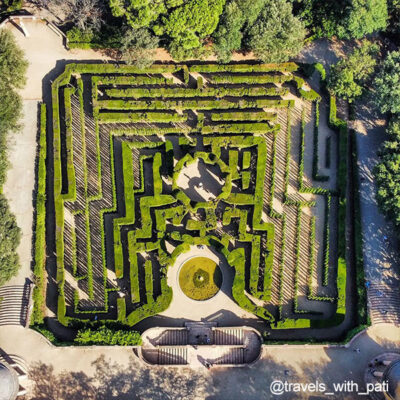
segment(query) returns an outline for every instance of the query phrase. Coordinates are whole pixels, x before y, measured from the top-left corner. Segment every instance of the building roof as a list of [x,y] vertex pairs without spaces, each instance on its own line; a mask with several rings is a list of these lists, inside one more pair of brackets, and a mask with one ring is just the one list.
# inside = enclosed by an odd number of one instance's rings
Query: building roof
[[0,400],[13,400],[16,398],[19,388],[18,377],[14,370],[13,370],[3,363],[0,363]]

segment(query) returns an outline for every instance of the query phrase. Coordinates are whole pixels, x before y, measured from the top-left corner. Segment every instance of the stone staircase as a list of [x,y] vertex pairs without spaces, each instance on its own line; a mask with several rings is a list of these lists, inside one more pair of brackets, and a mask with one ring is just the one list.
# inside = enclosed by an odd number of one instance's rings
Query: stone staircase
[[188,333],[186,329],[171,329],[173,330],[168,330],[164,331],[162,335],[156,340],[156,345],[161,345],[159,346],[167,345],[171,346],[182,345],[187,345],[188,343]]
[[30,300],[31,285],[28,283],[23,285],[4,286],[0,288],[0,325],[18,325],[27,326]]
[[372,284],[368,289],[369,310],[372,324],[387,323],[396,325],[400,325],[400,291],[399,287],[392,287],[384,285],[378,285]]
[[221,353],[219,357],[218,356],[213,360],[213,364],[218,365],[226,364],[228,365],[232,365],[243,364],[244,362],[244,348],[242,347],[236,347],[238,348],[233,348],[225,349],[221,348],[219,353]]
[[213,344],[218,345],[242,345],[244,337],[243,329],[239,328],[218,328],[213,330]]
[[163,347],[158,347],[158,364],[163,365],[184,365],[188,364],[188,350],[186,346],[178,346],[174,347],[168,346]]

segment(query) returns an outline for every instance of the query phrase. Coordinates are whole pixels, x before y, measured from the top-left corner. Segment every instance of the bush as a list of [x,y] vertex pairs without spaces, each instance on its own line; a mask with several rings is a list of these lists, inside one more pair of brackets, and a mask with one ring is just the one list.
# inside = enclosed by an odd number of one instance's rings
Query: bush
[[400,97],[398,94],[400,91],[400,51],[394,51],[389,53],[380,68],[374,82],[375,93],[374,100],[380,109],[382,113],[390,112],[391,114],[400,113]]
[[80,345],[108,345],[131,346],[136,346],[141,345],[142,342],[141,337],[139,332],[135,331],[112,330],[104,326],[97,329],[83,329],[79,330],[74,340],[74,343]]

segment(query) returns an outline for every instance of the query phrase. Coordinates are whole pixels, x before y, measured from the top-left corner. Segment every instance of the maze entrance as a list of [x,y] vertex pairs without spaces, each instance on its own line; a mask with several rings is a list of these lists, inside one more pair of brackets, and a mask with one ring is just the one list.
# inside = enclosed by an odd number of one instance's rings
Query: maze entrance
[[53,136],[54,144],[54,190],[58,296],[57,318],[63,324],[94,321],[117,322],[132,326],[167,309],[174,293],[167,281],[167,272],[178,256],[194,246],[209,246],[223,255],[234,272],[230,297],[242,308],[264,322],[264,326],[275,330],[316,328],[336,325],[344,320],[345,306],[346,268],[337,263],[336,246],[337,205],[336,176],[336,159],[333,155],[338,138],[320,122],[319,115],[324,106],[320,96],[296,73],[298,66],[292,62],[278,65],[261,64],[197,65],[157,64],[144,71],[131,66],[104,64],[69,64],[52,85]]

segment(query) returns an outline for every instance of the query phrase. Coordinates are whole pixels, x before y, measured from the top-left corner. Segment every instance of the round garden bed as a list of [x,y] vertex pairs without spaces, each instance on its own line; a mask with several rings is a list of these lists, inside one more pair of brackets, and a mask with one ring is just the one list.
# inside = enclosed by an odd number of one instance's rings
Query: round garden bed
[[212,259],[205,257],[193,257],[184,263],[179,272],[179,284],[181,289],[185,295],[194,300],[201,301],[208,300],[217,294],[222,284],[222,273],[218,265]]

